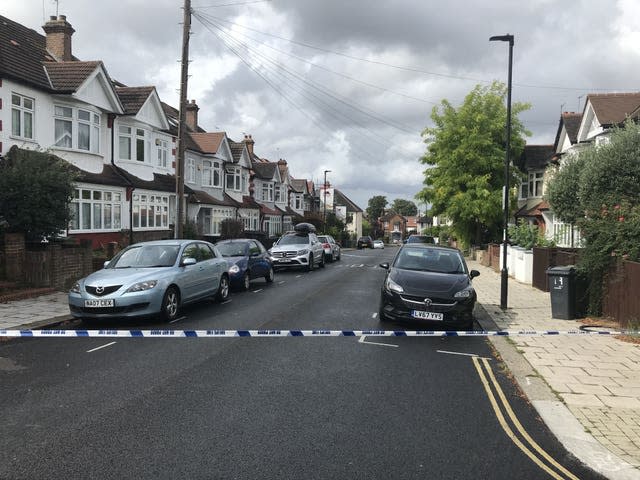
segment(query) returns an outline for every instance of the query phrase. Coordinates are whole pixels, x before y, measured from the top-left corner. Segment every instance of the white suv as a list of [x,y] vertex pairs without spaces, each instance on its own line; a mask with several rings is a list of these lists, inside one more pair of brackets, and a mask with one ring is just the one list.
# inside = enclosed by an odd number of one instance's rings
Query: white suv
[[[323,247],[315,233],[312,229],[310,224],[297,224],[295,232],[289,232],[281,236],[279,240],[275,243],[269,251],[273,264],[274,268],[299,267],[305,268],[309,271],[313,270],[316,266],[325,267],[324,251]],[[305,225],[309,225],[309,227],[302,227]]]

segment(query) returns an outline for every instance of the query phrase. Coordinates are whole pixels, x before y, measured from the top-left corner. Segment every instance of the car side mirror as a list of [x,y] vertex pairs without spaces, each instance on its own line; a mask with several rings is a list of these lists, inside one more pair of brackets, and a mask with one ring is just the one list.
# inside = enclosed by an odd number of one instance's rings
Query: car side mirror
[[187,257],[182,260],[181,265],[184,266],[194,265],[198,262],[197,261],[195,258],[191,257]]
[[110,263],[110,261],[105,261],[103,265],[103,268],[107,268]]
[[251,257],[256,257],[260,256],[261,252],[252,252],[251,255]]
[[471,270],[469,274],[470,278],[472,278],[472,279],[480,275],[480,272],[477,270]]
[[381,266],[379,267],[386,269],[387,271],[390,267],[389,263],[385,262],[378,265]]

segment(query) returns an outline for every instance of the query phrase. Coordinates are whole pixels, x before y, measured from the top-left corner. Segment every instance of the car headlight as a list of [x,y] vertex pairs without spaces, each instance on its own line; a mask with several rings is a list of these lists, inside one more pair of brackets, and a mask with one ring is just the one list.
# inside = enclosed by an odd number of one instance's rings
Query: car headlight
[[396,283],[389,277],[387,277],[385,284],[386,289],[393,292],[399,293],[403,293],[404,291],[402,287]]
[[454,294],[454,298],[459,299],[467,299],[471,297],[474,291],[472,288],[468,287]]
[[240,270],[240,269],[237,264],[235,264],[229,268],[229,273],[233,274],[237,274]]
[[79,282],[76,282],[72,287],[70,290],[70,292],[75,293],[81,293],[80,286]]
[[297,255],[300,256],[306,255],[309,251],[308,249],[305,249],[297,251]]
[[153,288],[157,285],[158,281],[156,280],[152,280],[150,281],[146,281],[137,283],[128,288],[125,293],[130,293],[144,291],[149,290]]

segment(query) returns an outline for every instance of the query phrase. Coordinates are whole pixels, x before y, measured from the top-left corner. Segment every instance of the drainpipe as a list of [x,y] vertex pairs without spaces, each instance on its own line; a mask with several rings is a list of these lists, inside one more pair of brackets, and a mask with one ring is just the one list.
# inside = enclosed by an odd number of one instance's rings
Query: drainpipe
[[126,190],[126,199],[129,203],[129,245],[133,244],[133,204],[132,195],[135,188],[129,179],[124,175],[122,173],[119,168],[115,163],[114,151],[115,139],[115,134],[114,121],[117,115],[110,113],[112,114],[108,114],[108,126],[111,130],[111,163],[116,173],[124,180],[127,185]]

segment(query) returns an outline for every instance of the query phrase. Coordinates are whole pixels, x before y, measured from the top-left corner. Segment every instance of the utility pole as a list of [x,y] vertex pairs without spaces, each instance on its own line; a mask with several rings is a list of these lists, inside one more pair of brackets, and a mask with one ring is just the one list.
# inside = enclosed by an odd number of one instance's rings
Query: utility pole
[[177,198],[176,219],[176,223],[174,233],[175,238],[183,238],[183,220],[185,208],[184,193],[185,151],[186,124],[185,120],[187,101],[188,68],[189,58],[189,41],[191,22],[191,0],[184,0],[183,42],[182,47],[181,70],[180,97],[178,136],[176,167],[176,194]]

